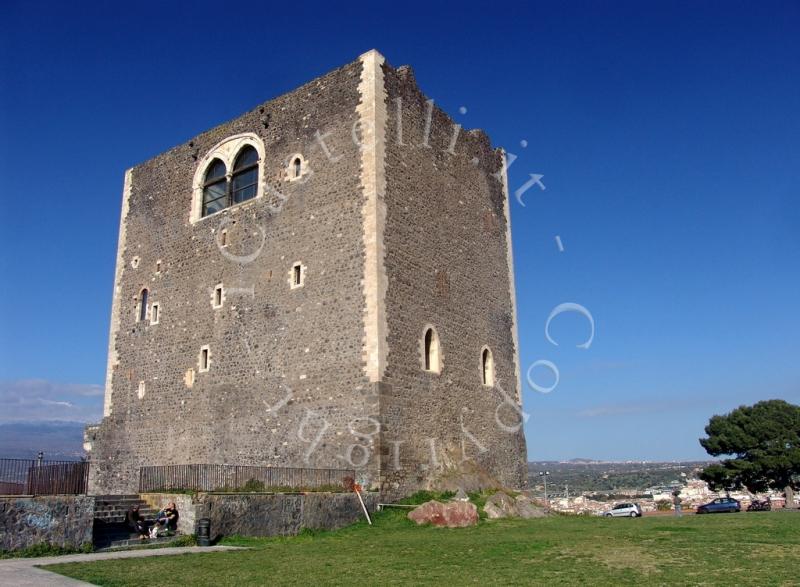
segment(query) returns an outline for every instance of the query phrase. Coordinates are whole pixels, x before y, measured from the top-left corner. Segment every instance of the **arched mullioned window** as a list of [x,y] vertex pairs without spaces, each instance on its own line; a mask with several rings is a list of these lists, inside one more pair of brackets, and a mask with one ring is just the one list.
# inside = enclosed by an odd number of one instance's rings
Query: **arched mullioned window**
[[259,156],[257,150],[250,145],[246,145],[239,152],[234,160],[233,168],[229,174],[224,162],[219,159],[213,159],[206,170],[203,182],[203,198],[202,213],[203,217],[213,214],[230,206],[255,198],[257,194],[259,167]]
[[481,354],[482,376],[482,383],[486,386],[493,387],[495,378],[494,369],[494,363],[492,353],[489,348],[484,348]]
[[148,289],[144,288],[141,292],[140,295],[138,311],[138,321],[145,321],[147,316],[148,302]]
[[226,137],[215,145],[198,162],[192,181],[192,196],[189,221],[193,224],[230,207],[262,197],[265,187],[265,171],[263,167],[266,156],[263,140],[254,133],[242,133]]
[[258,178],[258,154],[254,148],[250,146],[246,146],[241,150],[236,159],[234,165],[233,174],[231,180],[231,196],[232,204],[242,202],[256,197]]
[[438,336],[433,328],[427,328],[424,334],[423,344],[424,364],[424,370],[439,373],[441,369],[439,341]]
[[226,168],[224,163],[218,159],[214,159],[209,166],[206,172],[203,185],[203,203],[202,216],[206,216],[223,209],[228,206],[227,182]]

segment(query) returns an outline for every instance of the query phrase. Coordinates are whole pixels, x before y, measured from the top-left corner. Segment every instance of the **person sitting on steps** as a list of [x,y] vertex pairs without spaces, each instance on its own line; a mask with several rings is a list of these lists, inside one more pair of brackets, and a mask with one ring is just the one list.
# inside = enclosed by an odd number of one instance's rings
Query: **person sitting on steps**
[[150,532],[150,538],[156,538],[162,529],[165,529],[167,533],[175,533],[177,529],[177,523],[179,518],[179,514],[176,506],[174,502],[170,502],[166,508],[160,511],[157,517],[156,522],[153,526]]
[[148,536],[148,531],[146,523],[144,519],[139,512],[139,505],[133,505],[128,511],[126,515],[126,523],[133,531],[139,534],[139,540],[146,540]]
[[150,538],[153,539],[157,538],[160,530],[163,528],[166,522],[166,517],[165,510],[161,509],[156,515],[155,521],[150,529]]
[[179,515],[175,502],[170,502],[165,512],[167,519],[167,528],[168,532],[176,533],[177,527]]

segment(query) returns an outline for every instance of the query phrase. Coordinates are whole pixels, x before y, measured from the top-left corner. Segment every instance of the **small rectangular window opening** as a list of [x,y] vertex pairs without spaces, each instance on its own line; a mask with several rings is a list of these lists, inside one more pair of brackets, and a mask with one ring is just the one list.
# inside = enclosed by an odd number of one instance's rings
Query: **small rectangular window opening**
[[221,233],[220,242],[221,246],[225,247],[228,243],[227,240],[227,230],[223,230]]
[[159,321],[160,307],[158,303],[154,303],[153,305],[152,303],[151,314],[151,324],[157,324]]
[[224,286],[220,285],[215,287],[213,298],[213,305],[216,309],[222,307],[223,303],[223,287]]
[[207,371],[209,368],[209,348],[201,348],[200,365],[200,371]]
[[148,291],[146,288],[141,291],[139,298],[137,312],[139,322],[143,322],[147,319],[148,301]]
[[294,266],[293,271],[293,275],[294,285],[299,286],[301,283],[301,267],[299,264]]

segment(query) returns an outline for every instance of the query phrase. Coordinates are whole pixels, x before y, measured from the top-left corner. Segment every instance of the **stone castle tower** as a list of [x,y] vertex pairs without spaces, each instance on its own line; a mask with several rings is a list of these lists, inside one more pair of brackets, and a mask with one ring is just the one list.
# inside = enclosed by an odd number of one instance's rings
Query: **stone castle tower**
[[394,496],[432,485],[467,464],[509,486],[518,488],[526,482],[526,448],[520,421],[520,383],[507,182],[503,150],[493,148],[483,131],[465,131],[421,93],[409,67],[392,68],[376,50],[131,169],[125,175],[113,301],[103,422],[87,429],[94,493],[136,492],[139,466],[202,463],[357,469],[360,481]]

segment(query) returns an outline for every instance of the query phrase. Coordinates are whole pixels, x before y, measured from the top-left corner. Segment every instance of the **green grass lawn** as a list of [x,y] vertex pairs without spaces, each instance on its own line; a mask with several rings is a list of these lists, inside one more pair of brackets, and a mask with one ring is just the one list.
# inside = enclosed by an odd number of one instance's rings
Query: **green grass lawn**
[[404,518],[404,512],[392,511],[377,515],[373,528],[361,523],[339,531],[287,538],[255,539],[226,539],[222,543],[251,546],[251,550],[55,565],[46,568],[75,578],[106,586],[199,585],[217,586],[350,584],[361,586],[381,585],[538,584],[627,584],[800,585],[800,514],[787,512],[724,514],[698,516],[613,519],[560,516],[542,519],[481,521],[478,527],[459,529],[418,527]]

